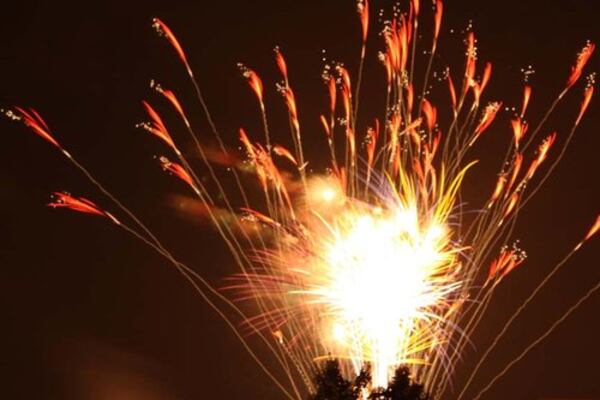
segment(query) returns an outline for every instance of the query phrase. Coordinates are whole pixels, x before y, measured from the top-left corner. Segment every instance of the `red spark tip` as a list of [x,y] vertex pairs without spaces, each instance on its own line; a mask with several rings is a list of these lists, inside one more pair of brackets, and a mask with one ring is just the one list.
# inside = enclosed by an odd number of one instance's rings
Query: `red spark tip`
[[414,88],[411,82],[406,87],[406,100],[408,113],[411,114],[413,109],[414,97]]
[[350,75],[347,69],[340,65],[339,64],[336,68],[340,76],[342,83],[342,89],[344,89],[347,93],[350,98],[351,96],[352,91],[351,88],[351,82]]
[[479,137],[491,124],[495,118],[502,104],[501,102],[492,102],[486,106],[479,124],[476,128],[472,139],[469,144],[471,147],[473,144]]
[[492,261],[486,282],[486,286],[488,282],[498,276],[498,278],[494,284],[497,284],[509,273],[524,262],[528,255],[524,251],[519,249],[514,244],[513,248],[504,247],[497,258]]
[[465,69],[465,74],[466,84],[464,87],[465,94],[469,87],[475,83],[475,73],[476,67],[477,53],[475,43],[476,42],[474,33],[472,31],[468,33],[466,41],[467,45],[467,53],[466,55],[467,59]]
[[480,86],[479,87],[479,95],[481,95],[489,82],[491,76],[492,70],[492,63],[488,62],[486,62]]
[[516,118],[516,119],[511,120],[512,130],[513,128],[513,135],[516,149],[517,148],[518,149],[521,140],[527,131],[528,127],[528,123],[524,121],[520,118]]
[[240,210],[250,216],[257,221],[271,226],[280,226],[278,225],[280,224],[270,217],[263,214],[255,210],[248,208],[244,207]]
[[251,88],[254,92],[258,99],[262,108],[263,106],[263,85],[261,80],[257,74],[252,70],[246,67],[242,64],[238,64],[243,76],[247,79],[249,84]]
[[169,172],[173,174],[186,183],[193,189],[195,190],[195,186],[191,177],[185,169],[179,164],[171,161],[165,156],[159,157],[159,161],[163,170]]
[[548,153],[550,149],[554,143],[556,138],[556,132],[554,132],[547,136],[538,147],[538,154],[537,158],[533,160],[526,176],[527,180],[531,179],[535,173],[538,167],[544,162],[547,157]]
[[45,122],[41,117],[34,109],[30,108],[26,110],[20,107],[14,107],[19,117],[11,117],[12,113],[8,114],[7,112],[7,116],[14,118],[20,119],[23,123],[35,133],[39,136],[59,149],[64,152],[64,150],[58,142],[52,135],[49,128]]
[[594,87],[593,83],[594,79],[594,75],[590,75],[589,83],[584,92],[584,97],[581,104],[580,109],[578,116],[576,120],[576,126],[580,122],[588,107],[594,92]]
[[500,196],[503,191],[505,186],[506,186],[507,179],[505,174],[500,174],[493,193],[490,199],[490,201],[488,207],[492,207],[491,206]]
[[435,9],[435,13],[434,38],[434,47],[438,39],[441,26],[443,11],[443,3],[441,0],[437,0],[436,3]]
[[255,154],[254,147],[250,141],[244,129],[240,127],[239,132],[239,134],[240,140],[244,146],[247,152],[250,156],[253,159]]
[[81,197],[78,198],[73,196],[66,192],[53,192],[53,200],[47,205],[54,208],[64,208],[83,213],[101,216],[109,218],[113,222],[117,224],[121,224],[116,218],[106,211],[99,208],[96,204],[89,200]]
[[169,42],[173,47],[182,61],[187,67],[188,63],[187,58],[179,42],[168,26],[158,18],[153,18],[152,25],[159,35],[164,36]]
[[436,123],[437,119],[437,110],[427,99],[423,99],[422,103],[422,107],[423,113],[427,122],[427,127],[429,131],[432,131]]
[[517,153],[515,156],[512,166],[512,171],[510,180],[506,188],[506,195],[507,197],[508,193],[515,183],[522,166],[523,159],[523,155],[521,153]]
[[368,0],[359,0],[357,4],[357,8],[360,16],[362,32],[362,36],[363,44],[366,42],[368,34],[369,20],[369,5]]
[[283,157],[287,159],[295,165],[297,166],[298,164],[295,158],[290,151],[282,146],[276,144],[273,148],[273,152],[279,156]]
[[532,88],[528,85],[525,85],[524,90],[523,98],[523,102],[520,116],[521,116],[522,119],[526,111],[530,100]]
[[418,16],[420,11],[420,0],[412,0],[411,2],[412,8],[413,6],[415,16]]
[[292,88],[288,87],[283,90],[283,93],[290,116],[295,127],[298,128],[299,124],[296,101]]
[[595,48],[595,44],[591,42],[588,42],[579,53],[576,61],[574,65],[572,66],[570,75],[567,81],[567,89],[573,86],[577,81],[580,77],[585,66],[593,53]]
[[286,62],[278,46],[274,50],[275,52],[277,65],[287,85],[288,79],[288,72]]
[[175,95],[173,91],[166,89],[162,89],[160,92],[172,105],[177,111],[184,120],[187,120],[186,116],[180,103]]
[[576,251],[580,249],[586,241],[590,239],[599,231],[600,231],[600,215],[598,215],[594,223],[590,228],[586,235],[585,236],[575,247],[573,251]]
[[330,102],[330,110],[332,114],[335,112],[336,100],[336,87],[335,78],[331,77],[330,77],[328,82],[328,86]]
[[598,215],[596,220],[586,235],[584,239],[584,241],[587,241],[588,240],[597,233],[600,229],[600,215]]
[[449,69],[448,68],[447,74],[447,78],[450,96],[452,105],[453,111],[456,115],[457,109],[457,99],[455,87],[453,82],[451,76]]
[[156,111],[152,108],[148,102],[144,101],[142,103],[148,114],[152,120],[151,124],[143,123],[139,125],[141,127],[158,137],[168,144],[176,153],[180,153],[179,152],[165,126],[162,120]]

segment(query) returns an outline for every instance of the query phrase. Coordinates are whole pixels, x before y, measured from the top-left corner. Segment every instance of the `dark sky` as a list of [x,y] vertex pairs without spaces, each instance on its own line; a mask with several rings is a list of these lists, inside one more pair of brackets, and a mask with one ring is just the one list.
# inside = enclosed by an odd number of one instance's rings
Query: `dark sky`
[[[173,51],[150,28],[151,17],[158,16],[169,24],[184,45],[216,120],[232,144],[238,126],[257,126],[256,105],[234,64],[241,60],[261,73],[268,91],[267,100],[276,114],[284,111],[272,84],[276,77],[271,51],[275,44],[284,48],[307,131],[318,129],[317,114],[326,102],[319,78],[321,50],[355,68],[358,30],[353,1],[217,1],[175,2],[150,0],[90,2],[30,1],[2,5],[0,72],[0,106],[23,105],[38,108],[60,140],[149,225],[176,254],[214,282],[234,271],[232,261],[212,230],[181,217],[168,206],[168,194],[184,192],[180,184],[164,176],[151,157],[164,151],[162,145],[133,126],[144,118],[139,101],[152,96],[147,84],[152,77],[178,92],[191,111],[196,106],[191,88]],[[13,399],[162,399],[239,398],[274,399],[282,397],[248,357],[226,327],[167,263],[128,235],[100,219],[44,208],[51,192],[61,188],[108,204],[70,164],[48,145],[17,124],[0,121],[2,137],[0,179],[1,260],[0,299],[2,318],[1,397]],[[600,43],[600,3],[590,0],[488,2],[447,0],[441,53],[449,63],[461,61],[451,51],[460,51],[460,36],[449,34],[450,27],[459,32],[472,18],[479,41],[480,59],[494,62],[494,72],[488,95],[516,105],[521,89],[520,68],[534,65],[532,112],[534,120],[562,86],[575,55],[587,38]],[[478,349],[485,346],[527,294],[585,232],[597,214],[600,200],[598,161],[600,114],[595,99],[560,167],[519,218],[516,235],[530,255],[525,265],[502,284],[489,314],[472,340]],[[525,358],[494,386],[484,399],[600,398],[599,295],[588,301],[547,340]],[[581,250],[539,296],[487,362],[474,386],[478,389],[600,278],[597,239]],[[562,134],[577,111],[581,83],[559,108],[552,122]],[[477,349],[466,352],[455,382],[458,388],[477,359]],[[480,149],[482,158],[495,151],[502,141],[494,138]],[[509,135],[506,115],[489,136]],[[489,182],[470,181],[472,194],[489,190]],[[380,71],[373,60],[367,66],[367,77],[379,78]],[[367,113],[377,111],[367,89],[363,102]],[[191,118],[207,131],[198,108]],[[596,55],[589,70],[598,70],[600,57]],[[390,2],[374,1],[376,8],[389,7]]]

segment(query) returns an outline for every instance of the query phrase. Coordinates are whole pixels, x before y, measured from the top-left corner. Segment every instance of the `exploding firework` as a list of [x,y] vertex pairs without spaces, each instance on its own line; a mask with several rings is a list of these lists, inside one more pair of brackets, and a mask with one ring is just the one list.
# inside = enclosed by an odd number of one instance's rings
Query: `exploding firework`
[[[385,387],[397,366],[409,365],[413,376],[439,397],[449,384],[456,362],[487,308],[498,284],[527,258],[512,237],[517,214],[542,185],[559,162],[589,104],[594,90],[594,75],[588,76],[578,113],[557,156],[552,157],[558,133],[549,130],[547,120],[558,104],[578,82],[595,46],[589,42],[583,47],[556,98],[537,123],[526,119],[533,88],[525,82],[521,103],[511,119],[511,140],[498,173],[488,182],[489,196],[471,218],[460,189],[466,174],[477,165],[470,152],[483,139],[502,107],[501,101],[487,101],[484,94],[492,75],[492,64],[479,62],[475,34],[467,31],[464,67],[456,74],[446,68],[436,79],[447,100],[435,105],[430,94],[433,66],[441,30],[443,6],[439,0],[432,6],[430,40],[417,40],[420,17],[423,12],[419,0],[411,0],[406,11],[396,8],[380,30],[384,48],[379,54],[387,84],[381,98],[386,106],[368,128],[357,125],[364,62],[371,29],[368,1],[358,1],[362,43],[357,78],[341,63],[328,63],[323,74],[329,105],[320,117],[330,166],[323,172],[312,172],[303,138],[297,102],[283,52],[275,48],[275,60],[282,78],[277,85],[287,107],[292,148],[277,145],[268,125],[262,80],[254,70],[240,64],[241,72],[258,101],[263,123],[262,133],[238,131],[243,159],[226,146],[213,122],[183,48],[168,25],[155,18],[153,28],[171,44],[189,76],[219,146],[212,148],[201,142],[175,93],[153,82],[151,87],[166,100],[183,122],[204,165],[199,173],[174,139],[158,111],[148,101],[143,104],[150,120],[138,126],[163,141],[173,156],[157,158],[161,167],[187,185],[200,202],[202,213],[214,225],[231,252],[240,271],[228,277],[218,291],[192,269],[175,259],[154,234],[59,143],[37,111],[20,108],[5,112],[9,118],[20,121],[59,150],[116,205],[118,213],[105,211],[89,200],[58,192],[50,205],[105,217],[149,245],[169,260],[228,323],[253,357],[289,398],[314,389],[310,379],[320,359],[339,357],[347,374],[357,373],[365,364],[371,367],[374,387]],[[247,343],[245,333],[256,334],[273,354],[277,364],[269,367]],[[524,303],[523,308],[562,264],[600,229],[600,219]],[[519,309],[484,355],[467,384],[518,313]],[[263,194],[260,201],[248,195],[249,177],[255,178],[253,191]],[[241,328],[223,311],[232,308],[243,320]],[[424,68],[417,68],[417,54],[424,50],[428,56]],[[227,169],[236,189],[224,183],[221,169]],[[272,370],[284,370],[287,381],[283,383]]]

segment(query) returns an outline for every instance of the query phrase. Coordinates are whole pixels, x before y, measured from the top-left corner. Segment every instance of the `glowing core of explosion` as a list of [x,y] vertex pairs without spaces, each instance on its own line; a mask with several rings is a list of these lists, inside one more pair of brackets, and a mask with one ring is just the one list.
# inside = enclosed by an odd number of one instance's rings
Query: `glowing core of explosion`
[[[420,362],[415,354],[434,345],[435,332],[430,332],[431,324],[423,324],[440,317],[434,310],[444,303],[447,295],[460,287],[460,283],[447,278],[446,272],[455,262],[448,230],[442,222],[420,218],[415,205],[392,204],[392,210],[366,206],[354,207],[347,203],[342,208],[320,219],[326,227],[325,234],[319,234],[318,257],[313,261],[313,271],[305,281],[306,290],[300,292],[307,297],[307,304],[323,305],[328,334],[335,344],[336,353],[351,360],[356,370],[361,368],[366,359],[371,363],[374,386],[386,387],[394,370],[399,364]],[[332,201],[331,191],[323,191],[323,199],[326,204]]]

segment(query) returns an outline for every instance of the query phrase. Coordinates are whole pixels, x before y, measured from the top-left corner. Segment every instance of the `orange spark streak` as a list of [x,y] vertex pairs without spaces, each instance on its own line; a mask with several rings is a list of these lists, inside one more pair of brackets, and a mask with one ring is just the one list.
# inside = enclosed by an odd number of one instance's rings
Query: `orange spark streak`
[[168,26],[158,18],[153,18],[153,25],[159,34],[165,35],[165,37],[175,49],[183,63],[187,65],[188,63],[187,58],[184,52],[182,47],[177,39]]
[[159,159],[160,164],[164,171],[170,172],[179,178],[186,183],[195,190],[196,190],[195,186],[191,177],[183,167],[179,164],[171,161],[167,158],[162,155]]
[[65,192],[54,192],[53,195],[55,199],[47,205],[54,208],[64,208],[83,213],[106,217],[116,224],[121,224],[118,220],[108,212],[101,209],[95,204],[89,200],[81,197],[77,198]]
[[595,44],[591,42],[588,42],[578,55],[575,64],[571,67],[571,72],[567,81],[567,88],[572,87],[577,81],[580,77],[585,66],[593,53],[595,48]]
[[33,109],[29,109],[29,112],[19,107],[14,107],[23,119],[24,124],[32,130],[39,136],[56,147],[62,151],[64,151],[56,139],[52,136],[48,127],[44,121],[37,112]]

